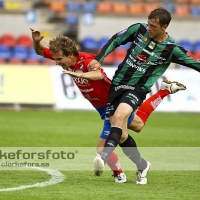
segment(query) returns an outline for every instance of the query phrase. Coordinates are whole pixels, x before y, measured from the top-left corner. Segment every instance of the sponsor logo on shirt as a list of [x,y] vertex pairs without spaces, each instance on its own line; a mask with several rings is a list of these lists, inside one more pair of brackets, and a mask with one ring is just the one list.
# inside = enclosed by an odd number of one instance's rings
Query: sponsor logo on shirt
[[117,33],[118,36],[122,35],[123,33],[127,31],[127,29],[125,29]]

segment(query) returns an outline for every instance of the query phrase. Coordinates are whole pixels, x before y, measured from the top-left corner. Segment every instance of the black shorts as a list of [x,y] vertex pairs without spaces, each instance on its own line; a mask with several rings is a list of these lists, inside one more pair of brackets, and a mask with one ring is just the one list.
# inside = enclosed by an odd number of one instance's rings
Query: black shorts
[[112,116],[120,103],[126,103],[132,107],[133,108],[133,112],[135,112],[137,109],[142,103],[146,97],[146,95],[147,93],[142,90],[139,86],[120,85],[117,86],[112,84],[111,83],[110,91],[108,99],[107,109],[106,112],[106,116]]

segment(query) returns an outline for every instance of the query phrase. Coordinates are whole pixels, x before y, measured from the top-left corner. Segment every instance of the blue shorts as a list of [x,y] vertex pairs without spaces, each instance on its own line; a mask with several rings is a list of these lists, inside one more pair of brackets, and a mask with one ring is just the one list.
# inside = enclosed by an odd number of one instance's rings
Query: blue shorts
[[[95,108],[99,113],[101,117],[101,119],[105,120],[104,121],[104,124],[103,129],[100,135],[100,138],[105,139],[107,139],[108,135],[110,134],[111,126],[110,122],[109,117],[106,117],[106,106],[102,106],[100,107],[95,107]],[[134,113],[129,117],[128,122],[128,126],[129,126],[134,118],[135,114]]]

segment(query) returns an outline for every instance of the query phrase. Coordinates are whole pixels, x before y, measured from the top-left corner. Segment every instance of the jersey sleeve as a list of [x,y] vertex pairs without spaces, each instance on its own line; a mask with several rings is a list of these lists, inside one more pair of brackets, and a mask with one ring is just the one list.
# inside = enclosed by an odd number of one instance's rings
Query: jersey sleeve
[[142,24],[138,23],[139,24],[134,24],[126,29],[123,30],[119,32],[112,36],[110,40],[106,43],[98,55],[97,55],[95,59],[101,63],[102,63],[103,59],[110,53],[115,50],[118,46],[123,45],[129,42],[131,42],[134,35],[138,30]]
[[52,56],[52,52],[48,49],[50,48],[44,48],[43,53],[45,58],[51,59],[54,60]]
[[199,72],[200,72],[200,60],[198,59],[193,55],[182,47],[177,45],[173,50],[172,62],[188,67],[193,69]]

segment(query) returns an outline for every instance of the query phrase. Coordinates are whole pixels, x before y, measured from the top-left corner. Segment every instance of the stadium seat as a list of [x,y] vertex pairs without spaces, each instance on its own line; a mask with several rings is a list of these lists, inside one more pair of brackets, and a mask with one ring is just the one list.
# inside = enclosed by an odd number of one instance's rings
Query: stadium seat
[[14,47],[13,48],[12,57],[14,58],[18,58],[24,60],[25,60],[29,57],[28,56],[27,48],[23,46],[16,46]]
[[193,45],[193,51],[200,51],[200,40],[196,40]]
[[30,65],[40,65],[40,61],[36,59],[32,58],[28,58],[25,60],[25,64]]
[[66,10],[66,2],[64,1],[51,1],[49,7],[51,11],[56,12],[62,12]]
[[66,15],[65,22],[66,24],[71,25],[77,25],[78,23],[78,18],[79,20],[78,15],[68,15],[67,17]]
[[128,7],[128,12],[129,14],[138,15],[142,15],[144,12],[144,4],[142,3],[131,3]]
[[179,4],[181,5],[176,5],[175,8],[174,13],[176,16],[185,17],[190,15],[190,7],[187,5],[183,5]]
[[3,9],[4,7],[4,2],[2,1],[0,1],[0,9]]
[[98,42],[98,49],[100,49],[107,43],[110,38],[108,37],[104,37],[100,38],[100,40]]
[[191,0],[189,1],[193,4],[200,4],[200,0]]
[[194,17],[199,17],[200,15],[200,6],[191,6],[190,9],[190,15]]
[[190,0],[175,0],[175,3],[184,3],[182,4],[186,3],[190,3]]
[[23,60],[18,58],[10,58],[8,62],[8,64],[12,64],[17,65],[21,64],[22,65],[23,64]]
[[168,10],[171,14],[174,14],[175,8],[176,7],[172,4],[168,4],[166,5],[167,4],[163,5],[164,8]]
[[113,11],[112,2],[98,2],[97,7],[97,12],[102,13],[113,13]]
[[82,11],[85,13],[89,12],[90,13],[95,13],[97,8],[97,3],[95,2],[85,2],[82,6]]
[[161,0],[161,3],[174,3],[175,0]]
[[1,45],[5,45],[11,47],[13,47],[16,43],[16,41],[14,35],[9,33],[6,33],[2,35],[0,39],[0,43]]
[[29,48],[32,47],[33,43],[31,37],[29,35],[23,34],[21,35],[17,38],[16,43],[17,46],[21,46]]
[[128,12],[128,5],[126,3],[120,2],[113,2],[113,6],[112,4],[113,9],[113,13],[118,14],[126,15]]
[[5,59],[1,58],[0,59],[0,64],[6,64],[7,63]]
[[78,2],[67,2],[66,6],[66,10],[69,12],[80,12],[82,8],[81,4]]
[[30,59],[34,59],[40,61],[41,61],[45,58],[44,57],[36,54],[34,48],[30,48],[28,51],[28,54],[27,58]]
[[7,60],[11,58],[12,55],[10,47],[5,45],[0,45],[0,58],[3,59]]
[[193,51],[193,44],[190,40],[186,39],[181,39],[183,40],[180,40],[178,44],[183,47],[187,50],[191,52]]
[[148,3],[144,4],[144,12],[142,13],[149,15],[150,12],[159,7],[160,7],[160,4],[158,3],[149,3],[147,4]]
[[87,50],[97,50],[98,48],[98,44],[97,40],[93,37],[92,36],[88,36],[84,38],[82,42],[82,47]]

